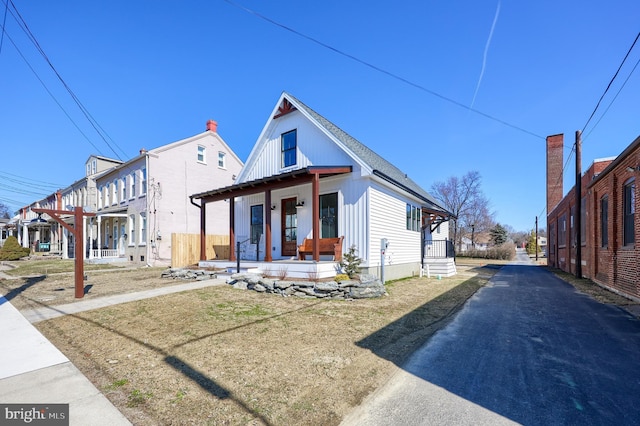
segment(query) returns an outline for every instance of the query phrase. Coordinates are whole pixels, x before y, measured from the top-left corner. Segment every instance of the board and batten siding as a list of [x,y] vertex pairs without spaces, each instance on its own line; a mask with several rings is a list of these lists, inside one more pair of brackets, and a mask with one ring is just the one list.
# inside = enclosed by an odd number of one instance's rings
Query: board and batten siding
[[[274,121],[274,124],[264,136],[267,140],[258,142],[264,144],[257,159],[250,165],[251,169],[243,177],[242,182],[254,180],[314,165],[324,166],[329,165],[352,165],[354,161],[319,129],[312,123],[302,116],[300,112],[293,112]],[[281,134],[297,129],[297,160],[296,165],[282,169],[281,160]]]
[[407,203],[419,206],[419,203],[401,199],[394,196],[387,190],[379,186],[372,186],[369,191],[370,195],[370,266],[380,266],[380,240],[385,237],[389,242],[385,264],[399,264],[420,262],[421,250],[421,233],[417,231],[406,230],[406,207]]

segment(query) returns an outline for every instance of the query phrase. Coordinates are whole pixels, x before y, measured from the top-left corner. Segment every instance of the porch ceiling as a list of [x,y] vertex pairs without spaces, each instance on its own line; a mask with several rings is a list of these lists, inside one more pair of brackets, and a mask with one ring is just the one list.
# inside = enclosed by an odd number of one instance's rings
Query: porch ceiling
[[202,203],[212,202],[240,196],[248,195],[271,190],[294,186],[311,182],[316,174],[319,178],[323,178],[352,172],[352,166],[310,166],[305,168],[296,170],[251,181],[233,185],[201,193],[195,194],[190,196],[191,200],[200,199]]

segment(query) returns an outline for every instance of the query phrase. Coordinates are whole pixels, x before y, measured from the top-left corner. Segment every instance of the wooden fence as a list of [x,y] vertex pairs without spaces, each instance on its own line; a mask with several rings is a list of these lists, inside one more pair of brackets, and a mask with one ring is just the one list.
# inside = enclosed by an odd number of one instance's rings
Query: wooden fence
[[[172,233],[171,240],[171,267],[185,267],[191,265],[197,264],[200,259],[200,234],[182,234]],[[206,235],[206,260],[223,259],[229,259],[229,235]]]

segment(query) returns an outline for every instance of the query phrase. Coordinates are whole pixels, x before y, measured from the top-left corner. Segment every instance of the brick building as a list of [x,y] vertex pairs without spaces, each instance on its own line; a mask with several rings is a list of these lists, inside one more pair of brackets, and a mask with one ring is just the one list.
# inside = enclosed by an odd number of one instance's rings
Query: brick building
[[640,136],[616,157],[595,160],[582,176],[580,202],[576,204],[575,186],[563,197],[562,171],[563,165],[563,135],[547,136],[547,201],[548,265],[575,274],[577,241],[576,214],[580,213],[580,237],[582,275],[615,292],[636,300],[640,300],[640,247],[635,243],[640,241],[640,218],[634,214],[640,200],[637,193],[636,179],[640,174]]

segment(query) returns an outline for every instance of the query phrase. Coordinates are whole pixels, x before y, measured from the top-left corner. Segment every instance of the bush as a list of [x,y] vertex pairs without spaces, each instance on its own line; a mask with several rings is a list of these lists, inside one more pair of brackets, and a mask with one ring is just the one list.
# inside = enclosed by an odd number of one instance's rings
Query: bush
[[30,249],[21,247],[16,237],[10,236],[6,239],[2,248],[0,248],[0,260],[6,260],[10,261],[14,260],[18,260],[30,254]]
[[512,260],[515,256],[515,244],[511,243],[506,243],[491,247],[486,250],[469,250],[458,256],[460,257],[482,258],[484,259],[507,260]]
[[344,254],[342,259],[339,264],[343,272],[348,275],[349,278],[353,278],[358,273],[359,269],[362,259],[356,255],[357,249],[355,245],[352,245],[348,250],[348,252]]

